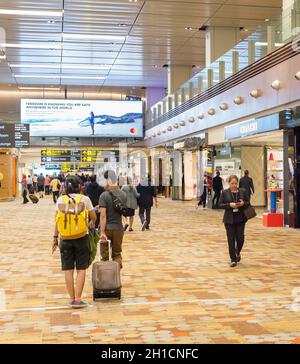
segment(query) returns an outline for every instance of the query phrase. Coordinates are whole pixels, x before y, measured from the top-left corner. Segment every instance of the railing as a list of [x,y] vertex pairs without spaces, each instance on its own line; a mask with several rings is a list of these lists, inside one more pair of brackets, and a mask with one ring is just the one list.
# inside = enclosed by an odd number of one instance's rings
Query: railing
[[[166,97],[146,112],[145,123],[145,129],[147,130],[180,114],[186,111],[256,75],[294,56],[300,52],[300,42],[295,41],[300,33],[300,5],[298,10],[294,4],[291,8],[284,9],[280,17],[267,22],[256,31],[214,62],[209,67],[202,70],[185,83],[171,95]],[[188,95],[181,91],[186,89],[193,90],[192,95]],[[158,114],[159,110],[163,110],[164,102],[167,106],[167,110]],[[216,70],[219,74],[219,79],[215,79]],[[267,39],[273,39],[272,45]]]

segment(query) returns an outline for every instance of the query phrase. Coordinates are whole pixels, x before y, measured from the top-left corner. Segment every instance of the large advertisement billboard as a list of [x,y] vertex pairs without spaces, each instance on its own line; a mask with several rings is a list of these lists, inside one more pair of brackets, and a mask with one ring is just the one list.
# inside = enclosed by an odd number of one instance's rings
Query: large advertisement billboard
[[47,137],[53,136],[70,137],[132,137],[136,138],[143,137],[143,101],[123,101],[101,100],[72,100],[50,99],[21,99],[21,123],[31,124],[30,131],[30,136]]

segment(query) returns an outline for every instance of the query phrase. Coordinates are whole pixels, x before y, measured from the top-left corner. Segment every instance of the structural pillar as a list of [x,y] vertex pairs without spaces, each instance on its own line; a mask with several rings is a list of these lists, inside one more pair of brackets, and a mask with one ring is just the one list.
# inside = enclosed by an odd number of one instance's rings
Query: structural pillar
[[168,95],[170,95],[174,94],[177,89],[188,80],[193,77],[192,76],[192,67],[190,66],[178,66],[171,65],[168,69]]
[[203,91],[203,77],[198,77],[197,81],[198,85],[198,94],[201,94]]
[[168,96],[167,99],[167,112],[172,110],[173,108],[173,98],[172,96]]
[[238,72],[239,72],[239,55],[238,51],[232,51],[232,74],[234,74]]
[[255,41],[253,40],[249,40],[248,43],[248,65],[249,65],[255,62]]
[[194,91],[193,82],[189,82],[188,87],[188,98],[191,99],[194,95]]
[[220,61],[219,64],[219,82],[223,81],[224,79],[225,81],[225,63],[224,61]]
[[183,104],[185,101],[185,90],[186,89],[182,88],[180,90],[180,104]]
[[267,48],[267,52],[270,53],[275,49],[275,27],[271,25],[267,26],[267,44],[268,42]]
[[240,28],[222,27],[209,27],[206,31],[206,39],[205,37],[206,45],[206,67],[209,67],[211,63],[212,63],[236,45],[240,40]]
[[208,88],[212,87],[213,85],[213,69],[207,69],[207,82]]
[[174,107],[180,106],[179,105],[179,98],[178,91],[179,90],[175,91],[174,96]]

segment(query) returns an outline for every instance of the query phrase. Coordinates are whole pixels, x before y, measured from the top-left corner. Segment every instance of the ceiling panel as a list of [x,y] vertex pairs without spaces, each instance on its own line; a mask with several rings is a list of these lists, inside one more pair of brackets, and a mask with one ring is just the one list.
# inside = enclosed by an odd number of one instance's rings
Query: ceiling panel
[[[108,0],[104,1],[92,0],[16,0],[8,1],[0,0],[0,9],[51,11],[64,11],[63,16],[54,18],[48,15],[38,16],[25,14],[19,15],[0,15],[0,22],[6,33],[6,43],[38,45],[62,44],[62,49],[5,48],[7,59],[0,64],[0,83],[7,83],[56,85],[61,84],[87,87],[116,86],[128,87],[167,86],[167,69],[161,68],[165,64],[205,66],[205,32],[197,30],[203,25],[247,27],[250,31],[263,23],[265,18],[271,18],[280,13],[281,0],[269,0],[153,0],[133,2],[126,0]],[[107,74],[106,80],[72,79],[44,79],[43,75],[91,76]],[[86,69],[76,71],[62,68],[57,69],[38,67],[42,64],[55,64],[59,66],[63,64],[86,65]],[[95,40],[88,36],[123,36],[124,40]],[[88,65],[98,65],[101,64],[111,65],[111,71],[90,70]],[[63,39],[62,34],[86,36],[85,40]],[[14,78],[11,73],[29,75],[41,75],[41,78]],[[32,64],[36,67],[9,68],[8,64]],[[184,28],[188,26],[194,28],[190,31]]]

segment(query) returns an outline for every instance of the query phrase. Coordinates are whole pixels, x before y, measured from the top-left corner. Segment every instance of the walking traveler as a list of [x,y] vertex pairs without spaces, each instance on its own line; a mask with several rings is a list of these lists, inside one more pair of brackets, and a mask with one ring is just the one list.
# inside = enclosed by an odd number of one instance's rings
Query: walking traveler
[[102,193],[105,192],[105,189],[97,183],[96,179],[96,175],[92,175],[90,178],[90,182],[87,182],[85,189],[85,193],[90,199],[92,203],[96,213],[97,218],[96,220],[95,227],[98,228],[100,221],[100,212],[98,211],[99,199]]
[[58,178],[56,177],[54,177],[50,183],[51,191],[52,189],[53,202],[56,203],[59,196],[61,184]]
[[220,172],[218,171],[217,170],[216,175],[213,179],[212,186],[214,192],[214,196],[212,202],[212,207],[214,208],[218,208],[219,203],[220,195],[223,189],[223,182],[221,177],[220,176]]
[[202,205],[204,209],[206,207],[207,197],[207,193],[208,189],[210,186],[208,179],[208,177],[205,173],[203,183],[203,190],[202,194],[198,203],[198,206]]
[[112,253],[112,259],[120,264],[121,269],[122,267],[122,246],[124,231],[122,223],[122,215],[116,204],[126,209],[126,194],[119,189],[117,176],[114,171],[108,170],[104,173],[105,189],[106,191],[102,193],[99,200],[100,214],[100,241],[102,242],[100,245],[100,251],[103,262],[109,260],[108,244],[104,243],[109,240],[111,241]]
[[33,181],[34,192],[38,192],[38,188],[37,184],[38,180],[38,176],[36,174],[32,177]]
[[45,184],[44,182],[45,188],[45,195],[49,195],[50,193],[50,183],[51,181],[49,176],[47,174],[45,178]]
[[149,230],[150,228],[151,216],[151,210],[153,206],[153,200],[157,209],[158,205],[157,200],[157,194],[154,186],[151,185],[151,181],[150,177],[145,177],[137,187],[137,191],[140,196],[138,200],[139,212],[140,219],[142,224],[142,231],[146,230],[145,229]]
[[225,209],[223,220],[224,225],[226,230],[230,257],[231,261],[230,267],[236,267],[238,262],[242,259],[240,254],[242,250],[244,243],[244,232],[245,228],[246,218],[244,214],[244,207],[249,205],[249,196],[246,190],[242,188],[238,188],[238,176],[229,176],[229,189],[223,190],[220,199],[220,208]]
[[249,199],[251,199],[251,195],[254,194],[254,187],[253,180],[250,176],[249,178],[249,172],[250,171],[246,170],[244,172],[244,177],[241,178],[239,183],[239,187],[242,188],[246,189],[247,193],[248,193]]
[[44,197],[45,183],[45,178],[42,173],[41,173],[37,180],[37,184],[39,196],[39,198],[43,198]]
[[[133,230],[133,226],[135,211],[138,207],[138,203],[137,200],[140,196],[135,186],[133,186],[133,182],[131,178],[127,176],[127,185],[124,185],[121,190],[126,194],[127,199],[126,203],[127,211],[127,215],[125,218],[126,222],[124,227],[124,231],[126,231],[129,226],[129,231],[132,232]],[[129,225],[128,222],[128,218],[129,220]]]
[[27,179],[25,174],[23,174],[22,177],[22,179],[20,183],[21,183],[21,193],[23,200],[23,204],[25,204],[29,202],[28,198],[27,197]]
[[[89,266],[90,254],[90,249],[88,233],[89,226],[93,229],[96,220],[96,216],[90,199],[86,196],[80,194],[80,180],[74,176],[70,176],[65,183],[66,191],[66,195],[59,197],[57,202],[55,223],[54,240],[52,248],[53,253],[59,245],[61,257],[62,271],[65,271],[65,279],[67,290],[71,300],[69,304],[73,308],[82,308],[88,306],[81,298],[85,282],[86,270]],[[74,283],[74,273],[75,265],[77,272],[76,286]],[[60,244],[57,242],[60,236]]]
[[29,175],[27,179],[27,188],[30,194],[32,191],[34,194],[33,185],[33,180],[31,176]]

